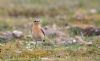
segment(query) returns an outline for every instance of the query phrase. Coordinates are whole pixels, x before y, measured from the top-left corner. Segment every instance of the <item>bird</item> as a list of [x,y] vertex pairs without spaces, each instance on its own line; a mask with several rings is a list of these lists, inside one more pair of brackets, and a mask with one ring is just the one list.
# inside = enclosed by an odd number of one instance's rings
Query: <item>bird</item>
[[36,41],[36,45],[35,46],[37,45],[37,41],[40,41],[45,42],[45,33],[41,25],[40,20],[39,18],[35,18],[32,26],[32,36],[35,41]]

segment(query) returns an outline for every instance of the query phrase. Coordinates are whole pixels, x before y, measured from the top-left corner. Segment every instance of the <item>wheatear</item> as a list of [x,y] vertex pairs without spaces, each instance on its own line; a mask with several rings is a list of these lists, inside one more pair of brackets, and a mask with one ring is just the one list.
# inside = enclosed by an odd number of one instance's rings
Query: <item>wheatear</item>
[[43,28],[41,27],[40,20],[39,18],[35,18],[34,23],[33,21],[32,31],[32,35],[35,41],[36,41],[36,45],[37,45],[37,41],[40,41],[44,42],[45,40],[45,34]]

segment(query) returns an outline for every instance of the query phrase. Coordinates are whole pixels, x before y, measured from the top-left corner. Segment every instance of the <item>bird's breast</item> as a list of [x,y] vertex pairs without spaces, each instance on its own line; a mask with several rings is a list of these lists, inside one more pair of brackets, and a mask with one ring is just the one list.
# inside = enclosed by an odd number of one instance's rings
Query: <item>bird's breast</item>
[[33,27],[32,29],[33,37],[37,39],[42,39],[44,36],[43,32],[42,32],[40,27]]

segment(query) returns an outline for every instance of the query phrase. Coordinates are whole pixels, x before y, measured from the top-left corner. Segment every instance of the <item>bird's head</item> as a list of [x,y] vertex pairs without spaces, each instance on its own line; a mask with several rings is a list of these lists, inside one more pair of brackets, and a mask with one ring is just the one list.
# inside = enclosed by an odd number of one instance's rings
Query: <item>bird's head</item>
[[39,18],[35,18],[34,20],[34,24],[39,24],[40,23],[40,19]]

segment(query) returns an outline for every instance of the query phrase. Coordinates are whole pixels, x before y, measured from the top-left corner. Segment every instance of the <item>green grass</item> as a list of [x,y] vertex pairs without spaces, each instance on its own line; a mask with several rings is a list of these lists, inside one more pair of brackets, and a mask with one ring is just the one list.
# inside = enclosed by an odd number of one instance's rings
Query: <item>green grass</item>
[[[31,50],[26,49],[25,46],[18,45],[20,46],[18,48],[17,44],[16,46],[17,42],[10,42],[8,43],[4,46],[0,46],[1,50],[0,56],[1,60],[14,61],[12,60],[17,61],[24,61],[22,60],[31,61],[33,60],[40,61],[43,59],[41,58],[48,57],[51,59],[58,60],[58,61],[62,60],[66,61],[64,60],[75,61],[86,61],[84,60],[92,61],[90,60],[94,61],[98,61],[100,58],[99,59],[100,54],[100,52],[99,54],[100,49],[96,48],[98,47],[92,46],[77,45],[62,46],[55,46],[52,48],[50,48],[51,46],[50,47],[49,45],[49,49],[46,49],[47,46],[46,45],[44,49],[43,46],[41,49],[38,45],[38,47],[34,49],[34,48]],[[23,52],[20,53],[16,53],[16,51],[19,51],[18,50]]]

